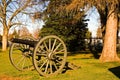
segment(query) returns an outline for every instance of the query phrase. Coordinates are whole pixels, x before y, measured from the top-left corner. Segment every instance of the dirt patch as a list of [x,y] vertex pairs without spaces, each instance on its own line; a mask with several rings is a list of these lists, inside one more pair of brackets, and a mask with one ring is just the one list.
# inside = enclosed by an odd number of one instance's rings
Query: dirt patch
[[2,75],[2,77],[0,74],[0,80],[22,80],[22,79],[15,77],[11,77],[6,75]]

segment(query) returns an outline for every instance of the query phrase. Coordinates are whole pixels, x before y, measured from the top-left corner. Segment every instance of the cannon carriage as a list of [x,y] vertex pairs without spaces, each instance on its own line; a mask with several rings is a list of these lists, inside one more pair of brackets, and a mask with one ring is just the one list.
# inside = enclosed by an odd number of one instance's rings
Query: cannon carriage
[[15,68],[21,71],[32,70],[32,69],[36,69],[39,74],[46,77],[49,76],[56,75],[62,72],[66,64],[67,54],[67,49],[65,43],[58,37],[54,35],[49,35],[51,36],[46,36],[40,39],[41,40],[36,40],[33,38],[28,37],[20,38],[14,38],[10,41],[12,41],[12,44],[9,51],[9,55],[10,61]]

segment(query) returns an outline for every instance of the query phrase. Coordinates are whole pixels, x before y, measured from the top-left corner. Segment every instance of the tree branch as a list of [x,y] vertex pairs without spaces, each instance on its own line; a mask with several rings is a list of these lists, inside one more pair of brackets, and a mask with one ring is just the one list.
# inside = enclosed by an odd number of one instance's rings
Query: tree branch
[[34,14],[34,12],[28,12],[22,11],[21,13],[29,15],[32,14]]
[[8,6],[12,1],[13,0],[9,0],[7,3]]
[[13,23],[9,26],[20,25],[24,25],[21,23]]
[[8,22],[8,24],[9,26],[11,22],[14,17],[19,13],[26,8],[31,1],[32,0],[27,0],[25,4],[23,4],[25,5],[19,8],[13,13]]
[[3,20],[4,15],[3,14],[3,8],[1,4],[0,5],[0,16]]
[[0,18],[0,22],[3,23],[3,22]]

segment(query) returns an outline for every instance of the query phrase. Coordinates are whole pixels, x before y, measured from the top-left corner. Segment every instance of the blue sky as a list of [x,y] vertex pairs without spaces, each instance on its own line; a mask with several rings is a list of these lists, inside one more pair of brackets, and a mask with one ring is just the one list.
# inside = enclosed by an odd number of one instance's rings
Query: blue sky
[[[97,27],[100,26],[99,17],[100,17],[95,7],[91,8],[85,13],[87,14],[86,18],[87,18],[91,21],[88,21],[88,27],[91,32],[92,32],[92,36],[95,37],[96,35]],[[40,20],[38,22],[37,20],[34,22],[32,21],[28,15],[21,15],[23,16],[19,15],[20,16],[22,17],[19,17],[19,20],[22,20],[24,23],[26,27],[27,25],[27,27],[32,34],[33,30],[34,30],[39,27],[40,29],[44,23]],[[32,8],[32,10],[27,9],[31,12],[32,11],[33,12],[37,10],[37,11],[42,9],[39,8],[41,7],[34,6],[36,7]],[[13,3],[11,7],[13,9],[15,9],[15,5]],[[1,29],[0,32],[2,31]]]
[[[17,26],[11,28],[10,30],[13,31],[15,28],[16,27],[16,29],[18,29],[22,26],[23,26],[27,27],[30,32],[32,33],[34,29],[35,29],[42,26],[43,24],[43,22],[41,20],[33,22],[30,16],[31,15],[27,15],[20,13],[11,21],[16,22],[23,22],[21,23],[25,25],[20,25],[18,26],[17,24]],[[11,12],[15,12],[17,8],[18,9],[19,8],[17,3],[13,2],[12,3],[11,2],[7,8],[7,10],[11,11],[7,13],[7,17],[9,18],[12,14]],[[41,5],[41,8],[39,4],[39,8],[38,6],[34,6],[26,9],[29,13],[33,13],[43,9]],[[2,31],[2,27],[3,29],[2,24],[0,24],[0,34],[2,34],[3,30]],[[1,3],[1,0],[0,1]],[[22,5],[22,2],[21,3]]]
[[92,37],[96,37],[96,32],[98,27],[100,27],[100,16],[96,8],[94,7],[92,8],[91,8],[85,13],[87,14],[86,18],[89,19],[88,24],[89,31],[93,32],[92,33]]
[[[96,37],[97,28],[100,27],[101,23],[100,25],[100,16],[96,8],[94,7],[90,8],[86,13],[87,14],[86,18],[89,19],[88,24],[89,31],[92,32],[92,37]],[[44,23],[45,22],[35,20],[37,21],[33,22],[31,21],[33,20],[29,20],[28,24],[29,22],[28,27],[28,28],[31,32],[35,29],[39,27],[41,28]]]

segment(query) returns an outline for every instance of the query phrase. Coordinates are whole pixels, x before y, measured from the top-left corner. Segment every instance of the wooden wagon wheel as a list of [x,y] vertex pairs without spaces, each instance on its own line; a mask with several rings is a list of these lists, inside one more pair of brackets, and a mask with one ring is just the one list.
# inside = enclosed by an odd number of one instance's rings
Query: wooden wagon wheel
[[[24,71],[34,69],[32,61],[32,59],[33,47],[32,49],[29,45],[17,43],[12,43],[12,44],[9,51],[9,57],[10,61],[15,68],[21,71]],[[35,40],[34,39],[33,37],[25,36],[26,37],[21,37],[21,39],[31,40]]]
[[48,36],[47,36],[41,39],[37,44],[34,51],[33,58],[33,63],[35,68],[38,72],[39,74],[46,77],[58,74],[58,73],[62,72],[62,70],[64,67],[66,63],[67,51],[66,47],[64,43],[59,37],[52,35]]

